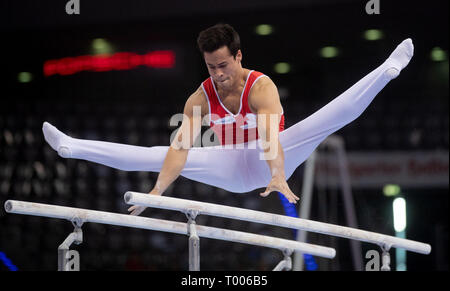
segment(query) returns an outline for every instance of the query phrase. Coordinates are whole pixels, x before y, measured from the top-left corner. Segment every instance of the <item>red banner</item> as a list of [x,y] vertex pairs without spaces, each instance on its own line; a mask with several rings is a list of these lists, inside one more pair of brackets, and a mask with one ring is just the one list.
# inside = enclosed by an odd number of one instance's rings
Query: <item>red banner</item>
[[152,68],[162,68],[166,69],[175,67],[176,54],[172,51],[154,51],[144,55],[140,55],[133,53],[123,52],[110,55],[85,56],[71,57],[45,61],[43,68],[44,76],[48,77],[54,75],[69,75],[84,71],[88,71],[99,72],[117,70],[129,70],[139,66],[144,66]]

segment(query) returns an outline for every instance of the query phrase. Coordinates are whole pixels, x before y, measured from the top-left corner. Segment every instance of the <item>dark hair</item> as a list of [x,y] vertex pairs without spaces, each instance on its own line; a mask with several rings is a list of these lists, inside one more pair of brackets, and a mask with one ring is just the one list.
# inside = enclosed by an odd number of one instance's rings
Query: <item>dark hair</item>
[[238,34],[233,27],[228,24],[219,23],[200,32],[197,41],[198,47],[201,53],[208,52],[212,52],[224,46],[227,46],[232,56],[235,57],[237,53],[240,48],[240,38]]

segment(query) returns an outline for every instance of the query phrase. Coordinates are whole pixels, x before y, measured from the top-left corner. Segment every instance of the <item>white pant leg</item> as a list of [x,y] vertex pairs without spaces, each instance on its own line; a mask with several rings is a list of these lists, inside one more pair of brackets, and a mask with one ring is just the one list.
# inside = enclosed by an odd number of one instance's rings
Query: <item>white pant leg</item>
[[[333,100],[310,116],[285,130],[279,134],[280,142],[283,148],[285,156],[285,170],[286,178],[290,177],[297,167],[303,163],[324,139],[341,128],[354,120],[362,114],[375,97],[387,84],[392,78],[384,73],[390,66],[384,63]],[[259,153],[256,151],[247,151],[247,163],[250,170],[249,182],[253,184],[250,188],[256,189],[267,186],[271,178],[270,172],[266,160],[259,160]]]
[[86,140],[73,138],[67,143],[71,151],[71,158],[86,160],[124,171],[146,171],[159,172],[162,166],[162,164],[167,153],[168,147],[164,146],[147,147],[130,145],[109,142],[92,140]]
[[[86,160],[121,170],[128,171],[143,171],[160,172],[169,147],[163,146],[146,147],[99,141],[71,138],[67,145],[71,148],[71,158]],[[223,149],[218,146],[214,147],[196,148],[190,148],[185,166],[180,174],[189,179],[224,189],[233,192],[243,192],[246,176],[247,169],[244,165],[242,156],[245,154],[240,149]]]

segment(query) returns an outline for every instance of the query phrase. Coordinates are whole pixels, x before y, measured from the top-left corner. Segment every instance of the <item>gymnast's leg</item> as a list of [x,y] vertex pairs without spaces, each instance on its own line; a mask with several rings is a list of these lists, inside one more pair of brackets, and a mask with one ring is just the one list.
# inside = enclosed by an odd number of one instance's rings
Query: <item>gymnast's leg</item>
[[144,147],[108,142],[73,138],[65,134],[49,123],[44,121],[43,128],[44,138],[51,147],[63,158],[70,158],[86,160],[108,166],[117,169],[127,171],[150,171],[159,172],[162,166],[162,163],[167,152],[167,147]]
[[[125,171],[143,171],[160,172],[169,147],[165,146],[146,147],[122,144],[102,141],[88,140],[73,138],[65,134],[52,125],[45,121],[43,127],[43,131],[45,139],[49,144],[61,157],[66,158],[82,159]],[[217,147],[197,148],[190,148],[185,166],[180,174],[189,179],[224,189],[233,192],[242,192],[246,174],[246,168],[242,166],[242,157],[244,153],[238,149],[228,149],[224,150],[216,146]]]
[[[354,120],[362,114],[375,97],[392,79],[397,77],[402,69],[406,67],[413,55],[413,45],[411,39],[406,39],[394,50],[385,62],[332,101],[322,108],[310,116],[280,133],[279,138],[285,154],[285,174],[288,179],[295,169],[306,160],[319,144],[328,136]],[[248,165],[251,170],[252,177],[249,179],[255,183],[253,187],[257,188],[264,187],[270,180],[270,174],[268,168],[263,166],[266,161],[259,161],[259,157],[252,153],[248,160]]]

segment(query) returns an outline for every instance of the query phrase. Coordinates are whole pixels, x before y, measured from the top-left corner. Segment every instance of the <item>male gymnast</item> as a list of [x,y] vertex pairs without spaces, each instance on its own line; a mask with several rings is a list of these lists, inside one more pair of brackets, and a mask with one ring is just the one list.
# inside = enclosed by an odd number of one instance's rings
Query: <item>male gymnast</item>
[[[300,199],[291,190],[286,182],[298,166],[303,163],[321,142],[328,136],[354,120],[366,109],[378,93],[407,66],[413,55],[414,48],[411,38],[401,42],[383,63],[347,90],[310,116],[284,130],[284,113],[276,86],[270,78],[262,73],[242,67],[243,55],[240,48],[240,39],[238,34],[229,24],[218,24],[200,32],[197,42],[210,75],[186,101],[182,123],[174,138],[169,146],[146,147],[72,138],[45,121],[43,125],[44,138],[61,157],[87,160],[125,171],[146,171],[159,172],[158,179],[149,194],[160,195],[181,175],[189,179],[224,189],[231,192],[242,193],[265,187],[265,191],[259,194],[264,198],[274,191],[281,192],[291,203],[295,203]],[[201,132],[202,121],[206,120],[219,139],[221,146],[194,147],[194,142]],[[128,209],[131,215],[139,215],[146,207],[134,205]]]

